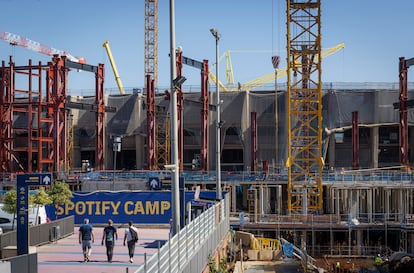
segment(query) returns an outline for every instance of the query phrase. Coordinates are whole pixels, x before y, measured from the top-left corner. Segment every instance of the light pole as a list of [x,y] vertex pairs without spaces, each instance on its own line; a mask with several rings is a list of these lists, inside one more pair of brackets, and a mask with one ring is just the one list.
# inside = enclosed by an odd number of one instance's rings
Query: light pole
[[[278,140],[279,142],[278,136],[278,132],[279,132],[278,128],[279,124],[278,117],[278,95],[277,76],[278,78],[277,72],[279,65],[280,61],[280,57],[278,56],[272,56],[272,61],[273,67],[275,71],[275,158],[276,166],[274,167],[278,166],[279,158],[279,149]],[[274,168],[273,172],[276,172],[276,168]]]
[[214,37],[216,42],[216,199],[221,200],[222,196],[221,185],[221,138],[220,140],[221,134],[221,125],[222,125],[220,117],[220,106],[221,102],[220,102],[219,79],[219,65],[218,61],[219,47],[220,34],[219,34],[217,29],[213,28],[210,31]]
[[176,66],[176,59],[175,36],[175,19],[174,0],[170,0],[170,69],[171,97],[170,101],[171,121],[171,172],[172,210],[172,236],[173,236],[180,231],[180,215],[179,192],[179,184],[178,151],[178,130],[177,109]]
[[121,137],[117,136],[115,138],[114,136],[113,143],[114,159],[113,176],[112,190],[115,190],[115,173],[117,166],[116,168],[117,158],[117,152],[121,152],[121,141],[122,143]]

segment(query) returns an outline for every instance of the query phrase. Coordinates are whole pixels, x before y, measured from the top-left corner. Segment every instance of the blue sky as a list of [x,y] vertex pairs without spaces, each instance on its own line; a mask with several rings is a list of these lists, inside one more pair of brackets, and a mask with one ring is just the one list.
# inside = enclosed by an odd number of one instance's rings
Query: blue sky
[[[108,39],[124,88],[144,87],[144,0],[125,0],[121,1],[97,0],[0,0],[2,15],[0,29],[8,32],[15,33],[55,48],[67,51],[73,55],[84,57],[89,64],[105,63],[106,75],[105,88],[116,88],[116,83],[105,50],[101,44]],[[398,59],[401,55],[407,58],[414,57],[414,42],[412,12],[414,8],[414,1],[410,0],[379,1],[369,0],[349,0],[345,1],[322,0],[322,48],[328,48],[340,43],[345,42],[345,49],[324,59],[322,69],[323,82],[398,82]],[[243,83],[273,71],[270,59],[273,54],[282,56],[281,67],[286,66],[286,21],[285,0],[211,0],[207,1],[187,0],[175,0],[176,45],[182,47],[184,56],[199,60],[207,59],[211,65],[215,60],[215,41],[210,32],[209,28],[217,28],[221,34],[220,47],[220,56],[225,50],[244,51],[231,53],[235,81]],[[169,48],[170,39],[169,30],[169,0],[159,0],[159,43],[158,58],[159,88],[168,88],[170,73]],[[8,61],[8,56],[13,55],[16,65],[26,65],[29,60],[47,62],[50,58],[23,48],[10,46],[7,42],[0,41],[0,59]],[[70,72],[69,90],[93,89],[94,85],[94,77],[85,72]],[[190,67],[184,67],[183,73],[187,78],[185,85],[200,86],[200,72]],[[225,59],[220,64],[220,79],[225,80]],[[279,79],[283,82],[287,79]]]

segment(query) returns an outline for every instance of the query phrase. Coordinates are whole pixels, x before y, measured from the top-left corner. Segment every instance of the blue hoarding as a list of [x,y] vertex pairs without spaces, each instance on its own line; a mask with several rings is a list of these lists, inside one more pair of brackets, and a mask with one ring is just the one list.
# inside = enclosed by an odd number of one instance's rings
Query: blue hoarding
[[[72,215],[75,215],[75,224],[81,224],[84,218],[89,218],[91,223],[100,224],[105,224],[110,219],[119,224],[126,223],[131,220],[137,224],[168,224],[172,214],[171,193],[170,191],[152,191],[148,192],[138,191],[127,191],[123,192],[82,192],[74,193],[69,203],[55,206],[50,205],[46,207],[47,213],[52,220],[55,214],[57,219]],[[194,197],[194,192],[185,192],[185,203],[190,202]],[[202,192],[202,196],[214,198],[216,192]]]

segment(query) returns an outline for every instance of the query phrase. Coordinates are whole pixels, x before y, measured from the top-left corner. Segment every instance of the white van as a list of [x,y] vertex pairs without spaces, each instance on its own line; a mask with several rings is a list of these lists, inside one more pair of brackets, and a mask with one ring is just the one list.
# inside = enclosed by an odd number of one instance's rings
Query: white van
[[[29,216],[29,224],[32,225],[36,225],[46,223],[48,222],[46,211],[44,206],[40,206],[38,207],[34,206],[30,206],[28,210]],[[0,203],[0,228],[2,228],[3,232],[11,231],[12,230],[17,228],[16,219],[17,215],[10,214],[4,211],[3,208],[4,204]],[[14,219],[14,223],[13,225],[13,221]]]

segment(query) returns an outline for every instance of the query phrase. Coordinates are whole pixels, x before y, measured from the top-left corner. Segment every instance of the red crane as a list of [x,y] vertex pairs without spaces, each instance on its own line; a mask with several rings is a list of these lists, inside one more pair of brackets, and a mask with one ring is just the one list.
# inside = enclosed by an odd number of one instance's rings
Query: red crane
[[66,56],[69,61],[76,62],[83,64],[86,64],[86,60],[83,58],[78,58],[73,56],[67,52],[62,50],[56,49],[40,43],[19,35],[0,30],[0,39],[8,42],[12,45],[17,45],[39,53],[51,56],[58,54],[60,56]]

